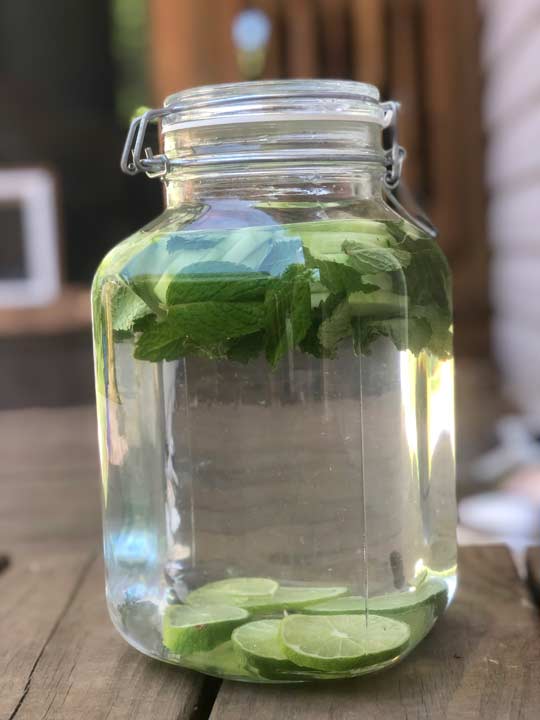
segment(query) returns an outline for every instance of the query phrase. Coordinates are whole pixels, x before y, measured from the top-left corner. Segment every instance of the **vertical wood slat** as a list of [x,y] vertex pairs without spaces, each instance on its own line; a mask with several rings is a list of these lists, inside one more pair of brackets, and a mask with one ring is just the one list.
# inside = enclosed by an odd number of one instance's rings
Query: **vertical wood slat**
[[355,80],[371,83],[383,90],[386,82],[385,21],[385,0],[350,0],[352,26],[353,70],[353,76]]
[[460,189],[460,158],[461,148],[458,125],[455,109],[459,101],[459,83],[454,41],[458,28],[455,2],[450,3],[445,0],[422,0],[423,24],[423,60],[425,84],[425,99],[427,138],[429,144],[428,179],[430,212],[441,233],[441,244],[449,257],[454,256],[460,241],[459,203]]
[[418,64],[418,0],[393,0],[389,17],[389,96],[401,102],[399,121],[400,142],[407,149],[407,157],[404,166],[404,177],[414,194],[418,195],[421,182],[421,145],[420,130],[421,94],[419,85],[420,71]]
[[240,80],[231,33],[232,20],[244,6],[244,0],[220,0],[219,4],[211,0],[198,0],[194,2],[178,2],[174,0],[150,0],[149,4],[151,61],[153,94],[155,103],[160,104],[165,96],[175,91],[202,84]]
[[295,78],[310,77],[317,77],[319,73],[318,59],[316,9],[312,0],[287,0],[283,7],[285,27],[286,65],[287,76]]
[[350,73],[348,58],[349,39],[348,14],[348,0],[318,0],[317,5],[319,17],[319,25],[321,34],[322,76],[332,78],[344,78],[349,77]]
[[430,193],[428,210],[440,230],[440,242],[453,268],[457,347],[484,353],[488,347],[487,324],[487,257],[484,222],[485,205],[483,193],[483,164],[480,101],[480,72],[478,60],[478,28],[476,4],[466,0],[456,0],[450,4],[443,0],[423,0],[424,91],[426,115],[429,173],[427,183]]

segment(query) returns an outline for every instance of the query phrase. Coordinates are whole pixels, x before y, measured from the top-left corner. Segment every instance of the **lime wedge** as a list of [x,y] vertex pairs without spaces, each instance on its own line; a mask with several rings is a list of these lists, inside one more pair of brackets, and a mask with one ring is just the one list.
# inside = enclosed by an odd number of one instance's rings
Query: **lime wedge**
[[182,655],[189,655],[195,652],[210,650],[228,639],[232,631],[247,620],[249,616],[248,612],[240,608],[223,605],[214,605],[206,607],[191,607],[184,605],[173,605],[166,609],[163,620],[163,645],[175,654]]
[[231,578],[209,583],[189,593],[185,600],[189,605],[226,604],[240,606],[246,598],[271,597],[275,593],[279,586],[277,582],[268,578],[257,578]]
[[407,647],[410,637],[409,625],[393,619],[370,614],[368,621],[365,616],[352,615],[314,616],[299,614],[285,617],[280,624],[280,639],[285,655],[297,665],[324,671],[334,671],[347,670],[380,663],[396,657]]
[[272,676],[279,672],[295,669],[295,665],[287,658],[279,641],[279,634],[280,620],[260,620],[248,623],[234,631],[231,638],[235,650],[248,666],[253,667],[263,675]]

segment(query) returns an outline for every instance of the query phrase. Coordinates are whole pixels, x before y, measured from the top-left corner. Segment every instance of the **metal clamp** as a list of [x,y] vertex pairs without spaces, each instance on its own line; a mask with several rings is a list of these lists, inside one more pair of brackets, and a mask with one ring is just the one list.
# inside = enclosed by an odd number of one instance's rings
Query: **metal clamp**
[[149,124],[155,122],[164,116],[182,110],[179,106],[171,106],[166,108],[152,109],[147,111],[142,115],[133,119],[130,125],[122,153],[120,166],[123,172],[129,175],[134,175],[145,171],[150,178],[163,177],[169,170],[169,158],[164,154],[155,155],[150,147],[144,148],[145,137]]
[[[172,161],[164,154],[155,155],[150,147],[144,147],[146,133],[149,125],[170,114],[181,113],[185,110],[179,105],[173,105],[165,108],[151,109],[132,121],[129,128],[121,159],[121,168],[127,175],[134,175],[144,171],[150,178],[162,177],[169,172],[171,165],[184,163],[176,161]],[[398,142],[397,125],[397,116],[400,104],[394,101],[389,101],[381,104],[384,113],[383,126],[389,133],[391,145],[384,153],[384,163],[387,170],[385,176],[385,186],[390,190],[396,189],[400,182],[406,151]]]
[[385,176],[385,186],[390,190],[396,189],[400,182],[403,168],[403,164],[406,157],[406,150],[398,143],[397,118],[400,107],[400,103],[395,101],[389,101],[380,104],[384,111],[384,115],[383,128],[388,130],[391,146],[385,150],[385,165],[387,169]]

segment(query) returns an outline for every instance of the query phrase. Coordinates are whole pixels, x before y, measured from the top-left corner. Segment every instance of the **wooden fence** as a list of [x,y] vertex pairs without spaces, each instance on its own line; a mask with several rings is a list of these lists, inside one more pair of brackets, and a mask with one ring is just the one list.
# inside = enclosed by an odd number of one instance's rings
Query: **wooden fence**
[[247,6],[260,7],[272,21],[273,30],[264,77],[323,77],[350,78],[375,83],[385,97],[398,99],[403,103],[400,121],[401,140],[408,152],[405,174],[408,185],[440,229],[440,241],[454,269],[457,350],[467,354],[484,354],[488,347],[487,250],[485,235],[485,211],[481,109],[482,80],[478,55],[480,16],[475,0],[253,0],[150,0],[152,84],[156,103],[173,91],[200,84],[240,80],[231,38],[231,23],[238,12]]

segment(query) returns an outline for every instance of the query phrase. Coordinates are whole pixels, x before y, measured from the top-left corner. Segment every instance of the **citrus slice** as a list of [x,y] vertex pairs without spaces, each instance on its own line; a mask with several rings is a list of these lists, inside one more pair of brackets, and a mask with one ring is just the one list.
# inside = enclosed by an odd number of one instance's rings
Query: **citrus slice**
[[195,652],[210,650],[228,639],[235,628],[245,622],[249,616],[248,612],[240,608],[223,605],[213,605],[206,607],[192,607],[185,605],[173,605],[166,608],[163,620],[163,645],[175,654],[182,655],[189,655]]
[[448,590],[446,584],[442,580],[435,578],[430,578],[413,591],[390,594],[382,596],[376,596],[369,599],[368,603],[369,611],[383,615],[398,615],[403,612],[421,606],[433,605],[437,616],[443,612],[446,606],[448,598]]
[[257,679],[257,672],[254,670],[248,670],[245,666],[244,660],[235,651],[233,647],[232,642],[229,640],[208,651],[195,653],[184,659],[182,661],[185,666],[214,676],[230,678],[249,679]]
[[361,614],[366,613],[366,605],[370,613],[382,615],[399,615],[404,612],[422,606],[433,605],[437,616],[443,611],[447,602],[447,588],[445,582],[432,578],[413,591],[371,597],[367,600],[361,596],[352,596],[342,597],[314,604],[305,609],[305,614],[318,615]]
[[376,615],[364,616],[355,615],[315,616],[300,614],[285,617],[280,624],[280,640],[285,654],[291,661],[300,666],[328,672],[354,669],[383,662],[396,657],[407,647],[410,637],[410,631],[408,625],[397,620]]
[[240,606],[245,598],[271,597],[275,593],[279,586],[276,581],[268,578],[231,578],[209,583],[200,587],[187,595],[185,602],[191,605],[226,604]]
[[255,613],[265,613],[300,610],[315,603],[333,599],[345,595],[348,591],[348,587],[281,587],[270,597],[250,598],[245,601],[241,606]]
[[279,641],[279,628],[281,621],[269,619],[250,622],[234,631],[231,638],[235,650],[247,665],[254,668],[264,675],[272,676],[279,672],[290,670],[295,668],[294,664],[287,658]]
[[365,614],[366,608],[366,601],[364,597],[360,596],[347,596],[316,603],[305,608],[304,613],[311,615],[331,615],[354,614]]

